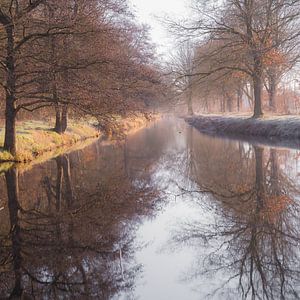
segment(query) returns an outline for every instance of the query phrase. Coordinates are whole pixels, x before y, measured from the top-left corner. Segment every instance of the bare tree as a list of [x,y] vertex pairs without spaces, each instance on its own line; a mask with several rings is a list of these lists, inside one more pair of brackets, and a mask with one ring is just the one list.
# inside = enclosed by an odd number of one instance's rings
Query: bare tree
[[195,48],[189,41],[179,44],[176,54],[171,57],[171,71],[175,77],[174,81],[177,91],[185,98],[187,105],[188,115],[194,115],[193,104],[193,77],[189,75],[194,72],[195,62],[194,64]]
[[196,0],[194,6],[194,13],[195,17],[193,23],[183,24],[175,24],[170,21],[170,25],[177,29],[182,28],[198,39],[199,43],[206,45],[206,52],[198,57],[198,64],[205,63],[208,58],[211,62],[207,69],[199,72],[195,72],[190,75],[196,75],[204,78],[216,73],[235,71],[244,73],[251,78],[254,92],[254,118],[263,116],[262,103],[262,95],[265,71],[268,65],[268,61],[275,53],[288,44],[293,44],[293,50],[298,43],[299,31],[298,27],[299,19],[299,1],[288,1],[268,0],[264,1],[248,0],[230,0],[222,2]]

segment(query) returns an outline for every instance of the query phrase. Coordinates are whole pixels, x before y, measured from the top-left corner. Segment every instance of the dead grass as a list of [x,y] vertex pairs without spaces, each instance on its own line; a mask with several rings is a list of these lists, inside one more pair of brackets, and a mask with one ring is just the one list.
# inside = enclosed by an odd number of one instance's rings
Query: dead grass
[[147,116],[147,117],[143,114],[134,114],[134,115],[123,117],[116,115],[114,118],[113,126],[109,126],[107,129],[106,135],[110,138],[115,139],[121,138],[129,134],[132,134],[138,131],[146,126],[147,124],[160,118],[160,114],[152,114]]
[[[86,120],[82,121],[69,121],[69,125],[65,134],[59,135],[51,129],[53,125],[46,122],[38,121],[26,121],[17,123],[17,154],[14,158],[9,152],[1,150],[4,142],[4,129],[0,127],[0,174],[8,169],[17,163],[18,168],[25,171],[29,169],[34,165],[45,161],[62,154],[81,149],[93,142],[93,137],[99,137],[100,133],[95,128],[95,120]],[[158,119],[160,115],[153,115],[147,119],[144,115],[139,114],[131,117],[123,118],[117,115],[115,120],[117,131],[112,133],[112,138],[133,133],[146,126],[151,121]]]
[[138,114],[124,119],[121,119],[120,122],[121,125],[125,134],[131,134],[139,130],[149,123],[150,122],[159,119],[160,116],[158,114],[152,115],[147,118],[143,115],[142,114]]
[[[66,154],[83,149],[88,146],[95,142],[95,138],[87,138],[87,139],[79,141],[72,145],[65,145],[46,152],[38,156],[33,160],[29,162],[23,162],[15,164],[15,165],[21,173],[30,170],[34,166],[45,162],[51,159],[59,156],[63,154]],[[0,166],[0,174],[4,171],[8,170],[14,163],[1,163]],[[4,165],[2,169],[1,170],[2,165]],[[5,167],[6,164],[6,169]]]
[[[14,157],[6,151],[0,150],[0,161],[5,162],[28,162],[43,154],[66,146],[70,146],[82,140],[99,136],[99,132],[95,129],[88,125],[86,125],[80,122],[71,121],[65,134],[60,135],[53,131],[50,124],[39,121],[27,121],[25,122],[21,122],[17,124],[17,155]],[[4,137],[4,132],[3,128],[0,132],[0,147],[3,147]]]

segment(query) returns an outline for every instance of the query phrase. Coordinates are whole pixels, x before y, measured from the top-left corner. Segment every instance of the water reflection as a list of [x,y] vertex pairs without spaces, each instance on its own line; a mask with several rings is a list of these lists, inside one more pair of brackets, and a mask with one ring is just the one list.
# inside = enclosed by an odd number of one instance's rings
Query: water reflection
[[[157,195],[143,180],[136,175],[134,183],[126,174],[131,167],[128,163],[129,158],[123,144],[101,146],[97,143],[82,151],[60,156],[45,164],[35,167],[30,171],[23,173],[16,168],[10,169],[1,179],[1,195],[7,194],[7,199],[0,199],[4,208],[1,212],[2,221],[0,225],[0,297],[15,299],[25,298],[50,299],[80,299],[84,298],[111,299],[117,296],[120,292],[131,291],[134,286],[135,278],[140,272],[140,264],[134,261],[132,254],[136,246],[133,242],[136,227],[142,215],[151,215]],[[134,164],[134,173],[145,167],[141,164]]]
[[[177,246],[188,243],[199,249],[199,256],[194,260],[198,263],[190,271],[186,279],[201,280],[206,283],[206,295],[216,299],[299,299],[300,268],[299,244],[300,240],[300,217],[299,194],[300,188],[294,168],[289,168],[297,152],[292,152],[285,150],[265,148],[238,142],[215,139],[200,135],[193,139],[193,134],[188,134],[187,143],[189,154],[187,161],[189,168],[189,177],[197,185],[195,190],[185,190],[191,197],[196,205],[201,208],[201,214],[198,218],[183,223],[174,231],[172,240]],[[212,216],[213,222],[205,222],[205,214]],[[213,284],[208,282],[206,278],[214,278]]]
[[169,119],[161,121],[130,137],[123,143],[95,143],[82,150],[60,156],[46,163],[34,166],[30,171],[13,168],[0,177],[0,298],[57,299],[179,299],[295,299],[299,299],[300,275],[300,208],[299,203],[300,187],[298,165],[300,151],[265,147],[248,143],[205,136],[178,120]]

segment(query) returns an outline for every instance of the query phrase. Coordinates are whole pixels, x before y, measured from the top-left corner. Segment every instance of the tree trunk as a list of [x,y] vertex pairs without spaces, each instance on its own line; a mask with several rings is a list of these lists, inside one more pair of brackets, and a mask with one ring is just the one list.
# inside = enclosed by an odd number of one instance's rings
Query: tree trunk
[[62,109],[61,125],[61,133],[64,133],[66,131],[68,123],[68,106],[66,105],[64,105]]
[[6,100],[5,121],[5,131],[4,146],[4,150],[8,151],[9,152],[14,156],[16,155],[16,111],[14,107],[14,103],[11,99],[7,98]]
[[51,50],[51,60],[54,64],[52,67],[52,94],[53,100],[56,104],[55,107],[56,115],[55,126],[54,131],[60,134],[64,133],[66,129],[67,124],[66,117],[67,111],[66,113],[64,105],[63,107],[62,107],[59,102],[59,98],[57,88],[57,78],[56,73],[57,71],[55,66],[56,60],[56,41],[54,36],[51,36],[50,42]]
[[254,50],[253,53],[254,64],[254,68],[252,76],[253,82],[254,102],[254,111],[253,118],[259,118],[263,116],[262,105],[262,90],[263,86],[262,73],[263,75],[262,68],[262,59],[260,55],[257,50]]
[[9,151],[14,157],[16,154],[16,129],[15,125],[16,121],[16,105],[15,101],[16,85],[15,62],[14,53],[14,36],[13,34],[14,30],[13,25],[6,26],[7,42],[6,73],[6,100],[5,119],[6,117],[5,124],[5,129],[4,150]]
[[57,104],[55,107],[56,114],[55,125],[54,131],[60,134],[61,134],[62,130],[62,112],[61,107]]
[[269,90],[269,105],[272,112],[276,112],[276,100],[277,84],[276,79],[272,76],[271,75],[269,85],[270,83]]
[[263,84],[261,76],[261,72],[258,71],[257,73],[256,71],[253,77],[253,81],[254,99],[254,111],[253,118],[259,118],[263,116],[262,105],[262,88]]
[[68,109],[67,105],[64,105],[62,108],[61,106],[57,104],[55,108],[56,112],[56,118],[54,131],[60,134],[62,134],[66,131],[68,123]]

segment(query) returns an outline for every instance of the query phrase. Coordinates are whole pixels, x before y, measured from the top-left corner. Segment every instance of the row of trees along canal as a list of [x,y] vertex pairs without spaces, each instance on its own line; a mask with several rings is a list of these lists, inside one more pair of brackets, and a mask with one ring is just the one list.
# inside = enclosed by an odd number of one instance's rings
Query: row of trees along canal
[[31,112],[39,110],[45,115],[49,115],[55,109],[56,117],[55,130],[59,133],[63,133],[67,127],[68,110],[78,114],[90,114],[96,116],[100,122],[108,123],[112,114],[123,114],[144,109],[153,105],[154,99],[161,97],[164,84],[161,79],[161,72],[155,61],[154,49],[148,39],[147,29],[136,23],[126,1],[120,0],[0,0],[0,70],[1,98],[5,99],[5,135],[4,149],[16,155],[16,119],[21,111]]
[[[217,110],[225,112],[226,108],[231,112],[235,106],[240,111],[243,102],[252,109],[255,117],[262,117],[264,108],[275,112],[283,100],[278,97],[278,91],[289,76],[294,76],[294,85],[297,81],[297,66],[299,59],[299,29],[300,1],[294,0],[237,0],[213,1],[193,0],[192,15],[188,21],[175,22],[171,20],[166,21],[169,28],[179,35],[181,44],[177,52],[173,57],[172,71],[177,87],[188,101],[189,114],[193,114],[192,99],[198,100],[207,111]],[[290,82],[286,85],[291,89],[292,83]]]

